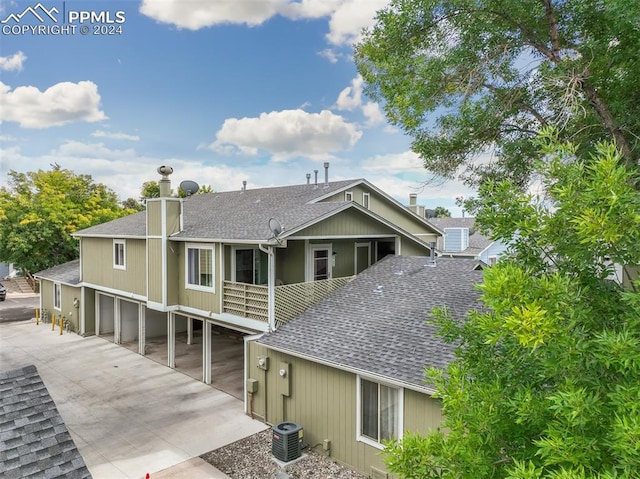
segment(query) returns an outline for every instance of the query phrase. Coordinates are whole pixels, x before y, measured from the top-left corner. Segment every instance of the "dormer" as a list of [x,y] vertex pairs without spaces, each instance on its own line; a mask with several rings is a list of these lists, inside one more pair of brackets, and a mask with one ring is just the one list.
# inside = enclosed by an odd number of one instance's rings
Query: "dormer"
[[469,247],[469,228],[456,227],[454,228],[444,228],[444,237],[443,248],[444,252],[461,252],[465,250]]

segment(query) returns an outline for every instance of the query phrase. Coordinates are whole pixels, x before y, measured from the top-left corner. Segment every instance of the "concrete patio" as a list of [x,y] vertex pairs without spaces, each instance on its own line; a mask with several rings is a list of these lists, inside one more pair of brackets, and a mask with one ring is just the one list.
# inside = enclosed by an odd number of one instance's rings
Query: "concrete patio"
[[94,478],[144,478],[148,472],[152,477],[227,477],[196,457],[264,429],[268,426],[245,416],[242,401],[179,372],[97,337],[83,338],[73,333],[60,335],[58,330],[52,332],[50,324],[36,325],[34,321],[0,324],[0,370],[4,371],[32,364],[36,366],[65,423]]

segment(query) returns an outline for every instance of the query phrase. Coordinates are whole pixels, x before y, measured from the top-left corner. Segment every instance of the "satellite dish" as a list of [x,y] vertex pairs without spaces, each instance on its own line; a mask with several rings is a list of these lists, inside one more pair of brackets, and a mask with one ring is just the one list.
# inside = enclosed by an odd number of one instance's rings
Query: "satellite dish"
[[194,194],[199,190],[199,186],[195,181],[189,180],[185,180],[180,183],[180,187],[185,193],[188,197]]
[[282,232],[283,228],[281,224],[277,219],[273,218],[270,218],[268,222],[268,226],[270,230],[273,234],[276,239]]

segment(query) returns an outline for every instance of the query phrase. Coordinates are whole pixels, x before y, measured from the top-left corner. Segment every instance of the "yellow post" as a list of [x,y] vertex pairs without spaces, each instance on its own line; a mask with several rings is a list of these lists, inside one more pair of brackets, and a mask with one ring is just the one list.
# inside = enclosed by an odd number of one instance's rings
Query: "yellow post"
[[40,324],[39,323],[39,321],[40,309],[38,308],[35,309],[35,313],[36,325]]
[[63,324],[64,316],[61,316],[59,320],[60,334],[61,336],[63,333]]
[[51,324],[52,322],[52,331],[54,331],[56,323],[56,320],[55,313],[52,313]]

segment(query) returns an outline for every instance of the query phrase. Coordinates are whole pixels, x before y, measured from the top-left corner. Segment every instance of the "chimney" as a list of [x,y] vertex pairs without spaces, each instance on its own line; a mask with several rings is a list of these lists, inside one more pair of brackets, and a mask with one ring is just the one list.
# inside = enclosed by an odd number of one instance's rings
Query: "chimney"
[[329,162],[325,162],[324,165],[325,173],[325,177],[324,188],[328,188],[329,186],[328,172],[329,170]]
[[318,188],[318,170],[314,170],[315,176],[314,190]]
[[246,186],[247,182],[248,181],[244,180],[242,182],[242,192],[244,193],[246,190]]
[[311,174],[309,173],[306,174],[307,185],[311,184],[310,183]]
[[412,206],[418,205],[417,204],[417,194],[415,193],[410,193],[409,197],[410,201],[409,205]]
[[159,195],[162,199],[162,197],[170,197],[171,191],[171,183],[169,177],[173,172],[173,168],[169,166],[162,166],[157,169],[158,173],[162,175],[162,176],[159,182]]

